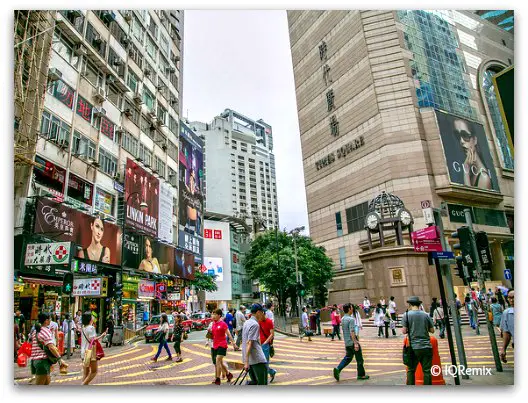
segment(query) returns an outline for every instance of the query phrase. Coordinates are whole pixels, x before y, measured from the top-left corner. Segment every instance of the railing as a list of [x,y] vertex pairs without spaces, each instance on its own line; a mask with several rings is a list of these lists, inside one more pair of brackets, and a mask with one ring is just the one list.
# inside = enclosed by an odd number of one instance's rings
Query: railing
[[286,317],[275,315],[274,318],[274,323],[276,330],[282,332],[286,333],[299,334],[299,317]]
[[124,341],[127,342],[131,340],[136,337],[143,337],[145,333],[146,327],[147,326],[144,326],[136,330],[127,328],[124,329]]

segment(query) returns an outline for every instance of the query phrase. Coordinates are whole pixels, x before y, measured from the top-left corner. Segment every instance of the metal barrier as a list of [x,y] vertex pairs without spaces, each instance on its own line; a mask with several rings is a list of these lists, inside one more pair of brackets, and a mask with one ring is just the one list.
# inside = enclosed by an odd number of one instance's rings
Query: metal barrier
[[124,329],[124,340],[125,342],[129,342],[133,339],[137,337],[139,338],[144,336],[147,325],[142,327],[136,330],[127,328]]
[[274,315],[274,325],[276,330],[280,332],[289,333],[297,335],[300,333],[299,328],[299,317],[286,317]]

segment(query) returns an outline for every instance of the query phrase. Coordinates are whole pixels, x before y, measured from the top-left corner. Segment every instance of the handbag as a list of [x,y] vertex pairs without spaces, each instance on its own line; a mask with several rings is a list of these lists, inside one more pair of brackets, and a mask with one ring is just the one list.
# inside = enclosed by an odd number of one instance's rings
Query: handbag
[[55,345],[51,344],[49,344],[44,346],[38,339],[38,334],[34,336],[37,337],[38,344],[39,346],[46,354],[48,361],[50,361],[51,365],[55,364],[59,361],[60,357],[60,356],[57,349]]
[[[96,353],[94,347],[93,349],[94,345],[95,339],[91,341],[90,340],[88,348],[85,351],[83,361],[83,366],[86,367],[90,366],[92,361],[96,361]],[[82,330],[82,334],[88,342],[88,339],[85,334]]]
[[154,340],[159,343],[161,343],[163,342],[165,337],[165,333],[162,331],[158,331],[160,332],[156,333],[155,338]]
[[188,335],[187,332],[184,331],[182,335],[183,340],[187,340],[188,339]]
[[274,346],[272,345],[270,345],[269,350],[270,359],[271,357],[272,359],[275,354]]
[[97,339],[96,338],[94,342],[95,346],[96,360],[100,360],[101,359],[105,356],[103,348],[99,340]]
[[407,315],[407,336],[406,340],[408,341],[408,346],[404,341],[403,352],[402,350],[403,361],[404,365],[408,367],[410,366],[413,360],[413,351],[411,345],[410,330],[408,312]]

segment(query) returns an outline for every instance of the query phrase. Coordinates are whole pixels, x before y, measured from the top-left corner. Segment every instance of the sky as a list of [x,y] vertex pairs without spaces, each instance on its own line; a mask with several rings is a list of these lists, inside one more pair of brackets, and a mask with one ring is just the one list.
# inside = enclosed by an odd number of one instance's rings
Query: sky
[[305,226],[308,232],[308,223],[297,110],[286,12],[271,10],[186,10],[184,17],[183,98],[182,116],[192,121],[211,122],[213,118],[228,108],[235,110],[254,120],[262,119],[272,126],[273,130],[280,229]]

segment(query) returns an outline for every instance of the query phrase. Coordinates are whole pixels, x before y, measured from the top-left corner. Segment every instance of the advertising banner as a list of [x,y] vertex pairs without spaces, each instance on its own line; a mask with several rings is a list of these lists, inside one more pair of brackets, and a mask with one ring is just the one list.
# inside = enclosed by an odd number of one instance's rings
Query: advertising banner
[[166,182],[160,182],[159,207],[159,214],[158,237],[162,241],[170,243],[174,243],[173,227],[173,223],[172,219],[173,215],[174,188]]
[[40,265],[60,265],[69,264],[71,247],[71,242],[61,242],[59,243],[46,243],[28,244],[26,249],[25,262],[25,266]]
[[155,296],[155,281],[140,280],[138,286],[138,298],[149,298],[153,299]]
[[108,215],[113,215],[114,196],[111,194],[99,188],[97,188],[95,192],[94,209]]
[[206,268],[206,272],[207,274],[212,276],[216,276],[215,282],[219,282],[223,281],[223,259],[218,257],[205,257],[204,260],[204,264]]
[[100,296],[102,289],[102,278],[81,278],[77,279],[74,279],[73,283],[73,287],[72,296]]
[[178,245],[182,248],[193,253],[194,254],[200,256],[203,250],[203,238],[187,233],[181,230],[179,233]]
[[[125,201],[127,201],[126,210],[126,225],[137,229],[144,232],[149,235],[157,238],[158,232],[159,189],[159,180],[138,165],[132,159],[127,159],[126,169],[125,190]],[[146,207],[141,207],[142,204],[146,204]]]
[[193,254],[185,252],[181,250],[176,250],[175,252],[176,256],[175,275],[181,278],[184,278],[190,280],[194,280],[195,276],[194,275],[195,268],[194,267],[195,262],[194,259],[195,258]]
[[437,119],[450,179],[451,182],[473,188],[500,192],[499,188],[495,168],[484,129],[481,124],[464,119],[439,111],[435,111]]
[[62,241],[75,243],[78,248],[75,254],[78,258],[116,265],[121,265],[121,230],[117,225],[102,221],[98,216],[93,217],[45,198],[40,198],[37,203],[35,227],[35,233],[49,236]]
[[[160,242],[155,241],[151,238],[146,236],[139,236],[135,235],[134,237],[138,242],[138,255],[128,252],[126,255],[127,259],[126,266],[135,268],[135,269],[151,273],[162,274],[174,274],[175,248]],[[134,258],[129,261],[127,256],[131,256]],[[137,265],[132,265],[133,262]]]
[[[200,237],[203,235],[203,160],[203,142],[190,128],[180,121],[179,165],[179,230]],[[180,248],[185,248],[183,244],[179,244]],[[180,235],[178,239],[183,239]],[[199,256],[203,255],[200,251]]]

